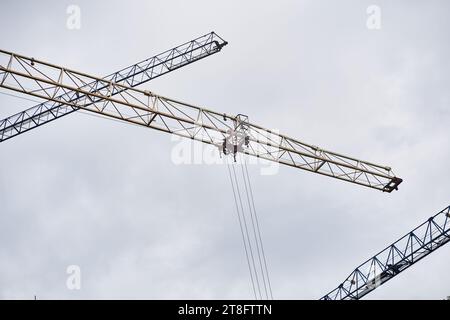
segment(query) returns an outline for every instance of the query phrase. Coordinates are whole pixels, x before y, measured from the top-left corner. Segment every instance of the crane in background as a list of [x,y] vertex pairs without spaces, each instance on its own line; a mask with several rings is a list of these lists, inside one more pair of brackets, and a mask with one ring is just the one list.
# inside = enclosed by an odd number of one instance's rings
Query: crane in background
[[448,206],[383,250],[357,267],[339,286],[320,299],[322,300],[356,300],[360,299],[427,256],[450,241],[450,206]]
[[[122,83],[130,87],[135,87],[204,58],[219,52],[228,43],[215,33],[211,32],[154,56],[111,74],[102,79],[106,82]],[[79,109],[77,107],[53,101],[46,100],[44,102],[6,118],[0,121],[0,142],[4,141],[74,112]],[[102,88],[100,83],[90,83],[89,86],[85,86],[84,89],[92,89],[94,93]],[[69,95],[61,94],[58,99],[68,102],[74,102]],[[118,94],[115,91],[112,95]]]

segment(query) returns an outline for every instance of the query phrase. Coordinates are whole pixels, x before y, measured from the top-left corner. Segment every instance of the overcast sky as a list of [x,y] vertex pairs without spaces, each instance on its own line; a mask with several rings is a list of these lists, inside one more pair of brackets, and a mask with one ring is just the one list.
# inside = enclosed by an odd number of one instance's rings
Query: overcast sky
[[[253,122],[323,148],[391,167],[404,181],[399,191],[388,194],[283,166],[276,175],[262,176],[258,165],[249,166],[274,295],[278,299],[317,299],[336,287],[358,265],[449,204],[450,144],[450,70],[449,51],[450,9],[449,1],[197,1],[154,1],[1,1],[0,48],[96,75],[103,76],[213,30],[230,43],[221,52],[143,85],[141,88],[229,114],[246,113]],[[0,144],[0,298],[50,299],[54,298],[225,299],[252,298],[252,290],[226,166],[214,165],[176,165],[170,156],[175,145],[169,135],[79,113],[68,116]],[[444,247],[368,295],[368,299],[443,299],[450,294],[450,246]],[[33,106],[33,102],[0,94],[0,118]],[[78,264],[82,275],[81,290],[66,289],[66,267]],[[381,9],[381,30],[367,29],[367,6],[374,4]],[[81,29],[67,29],[67,6],[73,4],[81,8]]]

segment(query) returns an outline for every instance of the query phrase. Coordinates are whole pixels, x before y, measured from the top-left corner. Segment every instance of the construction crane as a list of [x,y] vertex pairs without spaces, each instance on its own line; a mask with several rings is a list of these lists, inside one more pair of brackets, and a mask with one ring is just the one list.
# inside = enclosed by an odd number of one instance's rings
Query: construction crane
[[[379,165],[319,148],[249,122],[247,116],[240,114],[236,116],[218,112],[162,96],[146,90],[140,90],[130,86],[129,81],[118,83],[114,77],[104,79],[11,52],[0,50],[0,87],[48,101],[55,106],[66,106],[68,111],[81,109],[122,121],[154,129],[216,146],[221,153],[235,155],[241,153],[345,181],[389,193],[397,189],[402,180],[394,174],[390,167]],[[2,141],[28,129],[22,127],[32,128],[40,124],[32,115],[26,114],[20,120],[6,121],[2,126]],[[42,109],[49,122],[58,116],[46,107]],[[210,42],[213,49],[217,50],[227,42]],[[147,72],[143,72],[140,76],[148,78]]]
[[411,266],[427,256],[450,241],[450,206],[444,209],[381,251],[373,257],[369,259],[356,268],[338,287],[320,299],[322,300],[355,300],[360,299]]
[[[140,62],[109,75],[102,79],[108,82],[122,83],[130,87],[135,87],[163,75],[221,51],[221,49],[228,43],[219,36],[213,32],[204,35]],[[53,101],[47,101],[6,118],[0,121],[0,142],[4,141],[47,123],[76,111],[78,108],[73,106]],[[90,83],[89,87],[95,92],[101,89],[101,83]],[[74,102],[69,95],[63,94],[57,98],[68,102]],[[118,93],[114,91],[113,95]]]

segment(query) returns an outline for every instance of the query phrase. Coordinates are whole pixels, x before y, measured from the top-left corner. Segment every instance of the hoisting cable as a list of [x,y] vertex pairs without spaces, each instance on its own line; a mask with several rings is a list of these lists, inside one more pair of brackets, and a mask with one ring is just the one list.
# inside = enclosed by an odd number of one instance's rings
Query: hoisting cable
[[256,282],[256,286],[258,290],[260,300],[261,298],[262,300],[261,286],[259,280],[258,273],[255,262],[251,240],[248,229],[247,220],[245,216],[245,212],[242,200],[241,193],[239,186],[239,181],[237,177],[235,167],[235,163],[233,162],[231,166],[232,168],[233,177],[235,182],[236,188],[236,192],[238,196],[239,201],[242,215],[242,219],[244,227],[246,238],[248,242],[248,244],[251,260],[255,278]]
[[233,192],[233,195],[237,212],[239,223],[241,233],[245,252],[248,266],[255,299],[257,299],[257,295],[255,285],[249,254],[247,247],[247,241],[245,236],[240,212],[238,203],[234,184],[230,168],[229,169],[230,164],[229,164],[228,160],[226,160],[227,162],[226,166],[227,166],[228,171],[232,188]]
[[[256,210],[254,198],[249,176],[247,163],[244,157],[243,164],[244,164],[243,169],[243,174],[245,172],[244,181],[248,182],[248,189],[251,201],[251,206],[256,224],[256,228],[258,236],[257,243],[259,242],[259,248],[261,252],[263,263],[260,262],[262,267],[262,263],[264,266],[264,271],[262,271],[263,276],[265,270],[265,278],[267,281],[267,286],[270,297],[273,301],[273,294],[270,281],[264,247],[263,245],[261,233],[258,216]],[[267,300],[269,297],[266,290]],[[266,288],[266,283],[264,283],[264,284]],[[243,158],[242,156],[241,154],[241,158]],[[256,234],[255,237],[256,240]]]
[[268,294],[265,276],[265,274],[261,257],[259,241],[257,236],[257,232],[255,222],[254,216],[251,204],[250,197],[247,185],[247,181],[243,164],[245,162],[245,158],[244,160],[240,154],[239,160],[240,158],[240,164],[246,197],[249,212],[251,223],[251,227],[253,232],[254,240],[256,247],[257,255],[263,283],[266,299],[269,299]]

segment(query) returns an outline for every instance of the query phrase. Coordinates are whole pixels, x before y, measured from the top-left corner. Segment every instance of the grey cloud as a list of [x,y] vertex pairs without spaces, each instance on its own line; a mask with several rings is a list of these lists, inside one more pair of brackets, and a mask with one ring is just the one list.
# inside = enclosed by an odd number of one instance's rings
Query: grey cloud
[[[6,1],[1,5],[6,17],[0,21],[2,32],[0,47],[97,75],[107,74],[199,35],[213,30],[230,42],[222,52],[142,86],[146,89],[229,114],[245,113],[255,122],[328,149],[390,166],[405,180],[398,191],[388,195],[286,167],[274,176],[261,176],[257,165],[250,168],[275,298],[319,298],[343,280],[353,268],[448,204],[449,120],[448,1],[377,1],[382,10],[382,30],[370,31],[365,26],[368,1],[322,1],[225,1],[167,1],[157,2],[131,1],[125,6],[120,1],[78,1],[82,11],[82,28],[76,32],[65,28],[67,2]],[[174,144],[167,135],[81,114],[74,114],[0,144],[0,298],[67,298],[252,298],[252,292],[226,168],[218,165],[173,165],[170,156]],[[367,298],[440,299],[449,295],[450,276],[447,271],[450,248],[443,248],[373,293]],[[82,269],[82,291],[68,291],[65,286],[67,265],[78,264]],[[2,117],[31,106],[31,102],[0,95]]]

